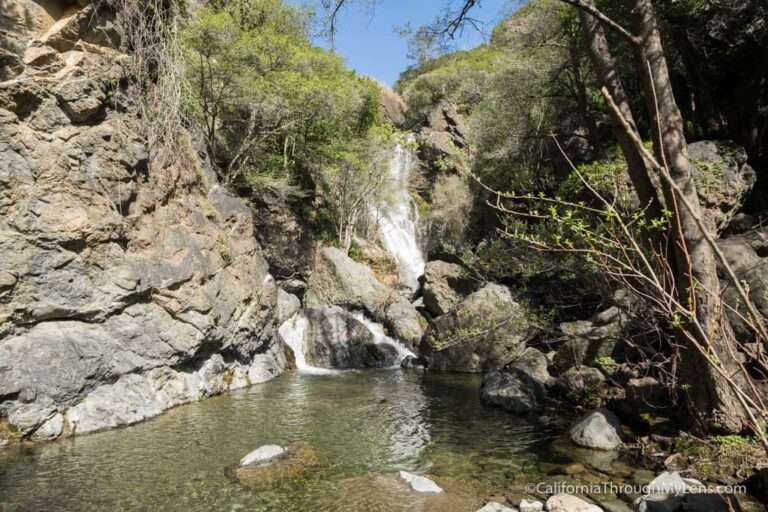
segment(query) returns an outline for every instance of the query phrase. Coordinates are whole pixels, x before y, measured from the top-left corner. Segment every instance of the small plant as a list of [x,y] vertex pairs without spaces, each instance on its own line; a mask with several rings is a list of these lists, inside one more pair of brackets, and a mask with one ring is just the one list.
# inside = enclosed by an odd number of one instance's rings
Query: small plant
[[613,357],[609,356],[600,356],[593,361],[594,366],[603,368],[607,369],[611,369],[617,365],[617,363]]
[[204,215],[208,220],[212,220],[216,219],[217,215],[216,211],[212,208],[207,206],[204,210]]
[[743,446],[748,444],[752,441],[748,438],[737,435],[718,435],[713,438],[716,443],[725,446]]

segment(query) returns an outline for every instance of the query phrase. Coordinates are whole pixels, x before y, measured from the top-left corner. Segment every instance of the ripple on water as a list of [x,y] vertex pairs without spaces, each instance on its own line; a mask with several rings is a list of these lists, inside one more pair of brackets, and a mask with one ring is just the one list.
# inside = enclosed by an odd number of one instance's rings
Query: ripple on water
[[[530,472],[551,441],[551,427],[483,406],[479,400],[479,380],[473,376],[420,374],[400,371],[373,371],[320,375],[289,373],[268,383],[174,409],[152,421],[125,428],[32,447],[19,446],[0,451],[0,509],[5,510],[207,510],[308,510],[473,510],[479,495],[471,490],[474,481],[504,489],[521,472]],[[285,445],[299,441],[310,442],[329,464],[327,468],[299,488],[254,492],[227,479],[223,469],[263,443]],[[454,503],[450,508],[444,498],[428,499],[399,488],[392,475],[401,469],[445,479]]]

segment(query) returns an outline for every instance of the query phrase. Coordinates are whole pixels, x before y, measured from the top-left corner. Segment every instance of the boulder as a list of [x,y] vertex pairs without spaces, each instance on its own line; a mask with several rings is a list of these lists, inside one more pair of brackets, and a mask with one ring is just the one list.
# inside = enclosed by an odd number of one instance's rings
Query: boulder
[[457,264],[438,260],[427,262],[425,271],[423,295],[424,305],[433,316],[440,316],[449,312],[469,294],[477,289],[478,283],[467,275],[465,268]]
[[246,466],[250,464],[262,464],[285,453],[285,449],[277,445],[263,445],[242,458],[239,463],[240,466]]
[[557,385],[565,396],[573,393],[580,394],[597,390],[601,388],[606,379],[602,372],[598,368],[583,366],[571,367],[561,375],[557,381]]
[[582,447],[600,450],[614,450],[622,445],[621,434],[621,424],[617,417],[610,411],[606,409],[598,409],[589,413],[583,417],[569,429],[569,437],[575,444]]
[[419,156],[422,162],[426,162],[433,174],[439,170],[443,171],[447,170],[455,172],[465,168],[463,153],[468,146],[469,129],[454,103],[441,102],[433,107],[426,114],[424,125],[417,135],[417,141],[419,145]]
[[227,468],[225,472],[228,477],[252,489],[261,491],[293,485],[315,475],[323,465],[323,461],[315,450],[309,443],[299,442],[288,446],[282,453],[260,461],[254,461],[246,465],[236,464]]
[[695,169],[693,177],[695,181],[705,220],[716,233],[726,228],[756,182],[756,172],[747,163],[748,157],[745,149],[730,141],[700,141],[688,145],[688,152]]
[[507,287],[491,283],[470,295],[448,314],[436,319],[429,328],[425,337],[420,346],[421,355],[427,360],[429,369],[478,373],[499,370],[522,354],[525,347],[525,341],[533,335],[535,328],[529,321],[526,308],[515,298]]
[[443,489],[439,487],[436,483],[426,477],[420,476],[404,471],[399,471],[399,477],[408,483],[413,491],[421,493],[442,493]]
[[364,310],[373,318],[387,327],[393,336],[411,345],[418,343],[423,334],[423,319],[415,308],[395,291],[378,281],[368,267],[356,262],[336,248],[328,247],[319,250],[316,255],[314,270],[308,284],[304,302],[306,307],[333,305],[352,310]]
[[551,383],[552,379],[548,372],[546,356],[536,349],[529,347],[506,368],[499,372],[489,372],[484,375],[481,393],[483,400],[488,403],[499,406],[515,413],[526,413],[536,408],[546,397],[546,391]]
[[582,499],[572,495],[566,494],[558,494],[549,498],[546,503],[546,508],[548,512],[602,512],[601,508],[593,504],[588,503]]
[[735,496],[712,493],[689,493],[683,496],[682,505],[682,512],[741,512],[741,507]]
[[520,512],[539,512],[543,511],[544,507],[543,503],[539,501],[531,501],[524,499],[522,499],[518,507]]

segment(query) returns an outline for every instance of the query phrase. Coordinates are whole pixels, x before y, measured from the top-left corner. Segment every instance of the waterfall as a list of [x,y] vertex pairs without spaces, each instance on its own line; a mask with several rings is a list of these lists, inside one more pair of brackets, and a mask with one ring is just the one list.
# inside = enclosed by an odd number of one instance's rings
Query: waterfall
[[363,312],[359,311],[352,315],[363,324],[373,335],[374,339],[374,343],[389,345],[394,347],[398,355],[398,364],[403,361],[407,356],[416,357],[414,353],[407,349],[400,343],[396,340],[386,335],[383,326],[367,318]]
[[[391,182],[391,204],[379,204],[374,210],[380,235],[386,249],[396,259],[401,281],[413,291],[418,289],[418,280],[424,273],[425,263],[416,239],[416,228],[418,220],[418,213],[409,191],[409,177],[415,163],[415,155],[412,149],[403,144],[397,144],[389,166],[389,175]],[[411,133],[406,140],[410,143],[414,141],[415,136]]]
[[335,371],[327,369],[315,367],[307,363],[305,350],[306,346],[305,341],[306,330],[308,325],[308,320],[305,315],[299,312],[285,322],[279,327],[278,332],[282,339],[291,349],[294,355],[296,367],[300,372],[318,374],[328,374],[335,373]]

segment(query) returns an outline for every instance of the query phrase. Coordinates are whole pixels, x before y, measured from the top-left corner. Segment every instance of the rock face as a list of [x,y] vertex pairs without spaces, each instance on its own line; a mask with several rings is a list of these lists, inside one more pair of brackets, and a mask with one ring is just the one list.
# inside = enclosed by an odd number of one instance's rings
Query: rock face
[[623,360],[627,354],[627,349],[623,339],[626,335],[629,324],[629,318],[618,307],[614,306],[596,315],[591,319],[564,323],[559,326],[566,339],[554,356],[553,365],[558,372],[564,372],[571,367],[581,365],[590,365],[600,358],[611,358],[617,361]]
[[387,327],[393,336],[413,346],[418,343],[424,333],[423,319],[415,308],[395,291],[378,281],[369,268],[356,262],[336,248],[328,247],[319,250],[316,255],[314,270],[310,279],[304,302],[306,307],[333,305],[352,310],[364,310],[370,316]]
[[[205,168],[152,168],[129,93],[113,87],[120,75],[112,48],[95,46],[106,42],[108,29],[101,25],[106,15],[87,16],[90,6],[74,12],[45,38],[55,50],[44,48],[20,76],[0,84],[0,254],[0,414],[24,434],[47,439],[61,434],[87,432],[142,420],[172,406],[269,378],[281,372],[283,355],[273,341],[273,311],[278,293],[254,234],[250,208],[207,179]],[[15,7],[32,14],[26,35],[32,38],[38,29],[54,29],[55,20],[40,21],[34,2],[10,2]],[[53,75],[32,68],[40,60],[52,62],[58,58],[66,64]]]
[[304,356],[307,364],[314,367],[330,369],[385,368],[399,364],[399,354],[393,345],[378,343],[374,334],[365,324],[343,309],[336,306],[322,306],[303,310],[300,314],[299,322],[306,322],[303,333]]
[[724,141],[701,141],[688,145],[690,158],[697,171],[694,176],[705,219],[717,232],[722,231],[728,224],[756,182],[756,172],[746,163],[748,158],[746,150],[732,142]]
[[465,167],[463,154],[468,148],[468,140],[469,130],[463,118],[458,112],[455,104],[442,102],[433,107],[426,115],[424,126],[417,135],[417,141],[419,145],[419,156],[422,161],[428,163],[430,169],[438,169],[438,162],[442,162],[442,167],[448,167],[448,171],[457,171]]
[[446,314],[465,297],[477,289],[477,282],[468,277],[464,268],[459,265],[438,260],[427,262],[425,271],[423,295],[424,305],[433,316],[440,316]]
[[438,318],[430,327],[420,347],[422,356],[428,361],[429,368],[442,371],[485,372],[501,369],[521,354],[525,347],[524,341],[535,331],[526,318],[526,308],[516,301],[507,287],[495,284],[488,284],[470,295],[455,308],[451,313]]
[[623,443],[620,436],[621,428],[621,424],[617,417],[610,411],[606,409],[598,409],[585,416],[569,429],[569,436],[574,443],[579,446],[600,450],[613,450],[618,448]]

